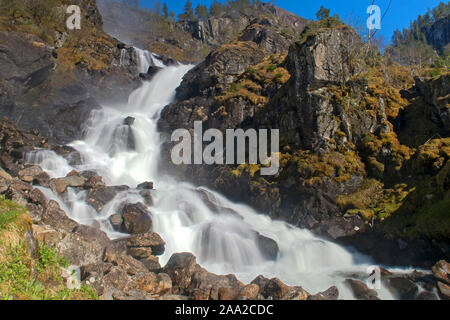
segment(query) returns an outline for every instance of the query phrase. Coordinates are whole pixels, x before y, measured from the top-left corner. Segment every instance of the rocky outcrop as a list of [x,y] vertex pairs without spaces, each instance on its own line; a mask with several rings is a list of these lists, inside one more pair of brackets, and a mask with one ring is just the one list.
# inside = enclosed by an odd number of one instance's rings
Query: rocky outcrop
[[[344,139],[348,141],[354,141],[356,134],[360,132],[374,131],[376,123],[369,114],[346,112],[344,106],[334,103],[333,98],[335,93],[329,89],[333,86],[345,85],[350,79],[358,76],[362,71],[362,65],[357,62],[362,43],[355,31],[347,27],[337,27],[327,29],[296,43],[290,47],[285,63],[291,77],[287,84],[280,91],[255,118],[256,124],[267,125],[274,128],[279,128],[282,133],[292,133],[286,136],[287,142],[290,146],[299,146],[303,149],[316,150],[322,148],[326,150],[330,139],[338,141],[337,132],[345,132]],[[367,126],[357,131],[353,128],[358,126]],[[361,120],[362,117],[370,118]],[[337,119],[332,118],[337,115]]]
[[[1,107],[0,116],[8,118],[26,128],[37,129],[43,134],[58,142],[66,143],[81,136],[90,111],[99,107],[99,101],[126,101],[130,92],[138,86],[137,56],[132,47],[126,47],[118,41],[104,34],[102,30],[102,20],[94,2],[86,0],[75,1],[81,8],[85,21],[78,40],[69,42],[70,30],[54,30],[56,36],[43,40],[34,34],[21,31],[21,21],[13,21],[8,29],[0,31],[0,46],[3,53],[0,59],[0,101]],[[59,11],[55,9],[55,20],[64,21],[65,6],[61,6]],[[31,24],[35,23],[38,29],[39,22],[31,20]],[[5,15],[5,19],[16,19]]]
[[[143,48],[149,48],[154,52],[182,62],[197,62],[203,60],[209,52],[233,40],[258,17],[263,16],[268,17],[278,29],[279,33],[283,32],[292,36],[302,31],[309,21],[287,11],[270,4],[264,3],[239,10],[228,8],[221,13],[204,19],[185,20],[181,19],[175,22],[170,19],[157,19],[147,12],[119,2],[104,0],[98,0],[98,5],[104,21],[104,28],[106,32],[122,41]],[[269,45],[275,50],[280,41]],[[258,36],[266,37],[266,35],[258,34]],[[270,35],[267,39],[273,39]]]
[[427,42],[435,48],[441,50],[450,43],[450,15],[446,16],[436,21],[432,24],[426,28],[425,33]]

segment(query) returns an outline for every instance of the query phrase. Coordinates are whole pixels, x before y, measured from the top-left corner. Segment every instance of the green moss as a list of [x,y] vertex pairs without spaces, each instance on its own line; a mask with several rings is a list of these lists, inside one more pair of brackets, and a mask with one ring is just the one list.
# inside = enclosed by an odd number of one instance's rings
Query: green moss
[[386,220],[384,227],[390,234],[408,237],[426,236],[435,239],[445,239],[450,237],[450,162],[447,161],[446,165],[434,176],[422,177],[418,182],[416,188],[405,200],[403,205],[398,209],[396,213]]

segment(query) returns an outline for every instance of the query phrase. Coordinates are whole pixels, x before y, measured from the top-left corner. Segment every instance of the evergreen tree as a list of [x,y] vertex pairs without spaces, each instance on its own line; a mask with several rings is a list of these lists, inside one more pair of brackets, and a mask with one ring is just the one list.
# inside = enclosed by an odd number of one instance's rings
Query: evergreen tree
[[316,14],[316,18],[319,20],[323,20],[329,18],[330,14],[330,9],[324,7],[322,5]]
[[182,16],[183,16],[184,20],[193,21],[195,17],[194,16],[194,11],[192,7],[192,2],[191,4],[190,0],[187,0],[185,5],[184,8]]
[[168,8],[166,3],[164,3],[162,11],[163,11],[163,14],[165,18],[168,18],[169,17],[169,13]]
[[202,19],[207,18],[208,16],[208,10],[206,6],[198,4],[195,10],[195,15],[196,13],[197,18]]
[[213,16],[220,16],[223,10],[223,7],[221,3],[216,0],[214,0],[213,4],[210,7],[210,15]]

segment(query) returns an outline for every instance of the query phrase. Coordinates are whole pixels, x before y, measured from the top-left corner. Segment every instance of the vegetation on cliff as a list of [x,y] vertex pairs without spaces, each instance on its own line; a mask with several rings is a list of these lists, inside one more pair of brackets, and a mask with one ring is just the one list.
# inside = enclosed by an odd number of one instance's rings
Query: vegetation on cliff
[[0,300],[76,300],[97,299],[97,295],[94,289],[88,286],[82,286],[78,289],[68,289],[62,275],[64,268],[68,268],[68,262],[64,257],[57,253],[56,249],[38,241],[34,238],[32,229],[32,221],[26,209],[15,203],[0,196]]

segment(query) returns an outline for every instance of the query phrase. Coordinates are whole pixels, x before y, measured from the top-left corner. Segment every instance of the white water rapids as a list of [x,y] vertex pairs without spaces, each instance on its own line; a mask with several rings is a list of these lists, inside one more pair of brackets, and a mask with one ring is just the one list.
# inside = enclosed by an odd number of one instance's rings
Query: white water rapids
[[[165,66],[150,82],[146,82],[131,94],[127,105],[115,106],[104,106],[99,110],[93,110],[86,126],[85,139],[69,144],[82,154],[82,165],[73,167],[63,158],[51,151],[43,150],[29,154],[29,161],[38,164],[52,177],[63,177],[73,169],[79,171],[92,170],[100,174],[108,185],[127,185],[134,188],[141,182],[154,181],[156,190],[152,193],[154,205],[148,209],[153,213],[153,229],[167,242],[165,254],[159,258],[163,267],[172,254],[178,252],[193,252],[199,263],[209,271],[220,274],[234,273],[242,282],[248,283],[260,274],[270,278],[277,277],[287,284],[301,286],[313,294],[335,285],[339,288],[340,298],[353,299],[352,293],[342,283],[348,274],[358,274],[364,277],[371,262],[370,258],[314,236],[311,232],[293,227],[283,222],[275,221],[245,205],[234,203],[214,191],[208,190],[209,197],[221,207],[230,209],[238,213],[243,219],[226,213],[220,214],[212,212],[200,195],[199,190],[207,190],[160,174],[158,167],[161,141],[157,129],[157,123],[162,109],[171,102],[184,74],[191,69],[191,65]],[[85,202],[86,191],[77,192],[71,188],[65,198],[59,198],[48,189],[42,188],[47,197],[58,201],[69,216],[81,223],[92,225],[100,223],[101,227],[113,239],[124,235],[112,230],[107,218],[125,201],[133,203],[143,200],[136,189],[120,192],[99,214]],[[254,230],[278,242],[280,251],[276,261],[267,261],[260,252],[255,238]],[[138,54],[141,61],[140,70],[145,73],[151,64],[164,66],[153,54],[140,50]],[[132,130],[135,140],[135,150],[129,151],[127,147],[128,130]],[[391,294],[384,288],[377,293],[381,299],[392,299]],[[130,127],[122,123],[127,116],[135,117],[135,123]]]

